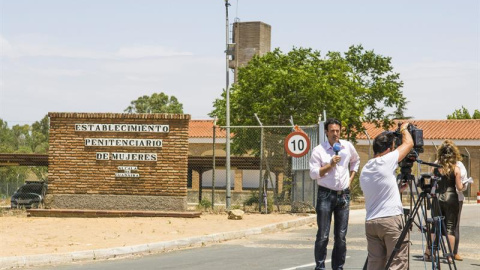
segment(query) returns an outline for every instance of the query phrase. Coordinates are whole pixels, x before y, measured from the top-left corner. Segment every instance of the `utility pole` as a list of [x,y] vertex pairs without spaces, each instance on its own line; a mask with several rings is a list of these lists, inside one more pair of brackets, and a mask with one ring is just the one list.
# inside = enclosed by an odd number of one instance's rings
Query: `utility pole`
[[230,108],[229,73],[229,23],[228,8],[230,5],[228,1],[229,0],[225,0],[226,16],[226,47],[225,51],[226,57],[226,127],[226,186],[226,209],[229,210],[231,206],[231,184],[230,173],[231,175],[230,168]]

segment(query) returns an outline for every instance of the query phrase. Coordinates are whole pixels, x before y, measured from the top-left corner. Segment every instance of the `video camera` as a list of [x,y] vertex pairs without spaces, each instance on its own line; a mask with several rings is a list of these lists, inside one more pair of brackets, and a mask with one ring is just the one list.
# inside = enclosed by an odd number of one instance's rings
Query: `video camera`
[[[412,149],[403,160],[399,162],[399,167],[404,168],[412,168],[413,164],[417,159],[419,153],[424,153],[423,145],[424,147],[423,136],[423,130],[418,128],[412,124],[408,124],[407,131],[411,134],[413,141],[414,145]],[[394,132],[395,138],[395,148],[402,144],[402,134],[400,130],[402,123],[398,123],[398,129]]]
[[420,179],[418,181],[418,183],[417,183],[420,188],[427,193],[431,193],[432,192],[432,188],[436,186],[437,182],[439,182],[441,179],[442,178],[431,174],[422,174]]

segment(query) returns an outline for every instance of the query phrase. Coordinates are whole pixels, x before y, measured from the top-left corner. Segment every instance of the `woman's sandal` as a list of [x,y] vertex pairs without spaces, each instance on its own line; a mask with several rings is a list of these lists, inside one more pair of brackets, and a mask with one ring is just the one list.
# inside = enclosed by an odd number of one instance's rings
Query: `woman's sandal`
[[427,254],[427,252],[424,252],[424,254],[423,258],[425,262],[431,262],[432,260],[432,256],[431,254]]
[[451,264],[453,263],[453,260],[451,256],[448,256],[446,262],[446,263]]

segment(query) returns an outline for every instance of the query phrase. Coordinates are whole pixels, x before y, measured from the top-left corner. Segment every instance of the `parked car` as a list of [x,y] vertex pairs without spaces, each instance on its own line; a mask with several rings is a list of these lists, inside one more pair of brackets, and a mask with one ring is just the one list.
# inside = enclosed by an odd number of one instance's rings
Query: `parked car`
[[19,188],[11,197],[11,208],[39,208],[43,207],[44,200],[47,190],[47,182],[30,181],[26,181],[26,183]]

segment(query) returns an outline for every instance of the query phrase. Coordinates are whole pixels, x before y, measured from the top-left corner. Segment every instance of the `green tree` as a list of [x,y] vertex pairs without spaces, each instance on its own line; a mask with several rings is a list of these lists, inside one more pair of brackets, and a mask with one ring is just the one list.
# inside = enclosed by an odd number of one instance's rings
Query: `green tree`
[[7,122],[0,119],[0,153],[13,153],[15,150],[15,137],[11,129],[8,128],[8,124]]
[[177,98],[173,96],[169,97],[169,96],[163,93],[155,93],[150,96],[145,95],[140,97],[136,100],[132,101],[130,106],[129,106],[123,111],[130,113],[183,113],[183,105],[178,102]]
[[[372,51],[367,51],[360,45],[351,47],[343,55],[338,52],[328,52],[323,59],[320,52],[303,48],[295,48],[286,54],[277,49],[260,57],[256,56],[244,67],[238,70],[238,81],[232,87],[230,97],[230,112],[232,125],[258,125],[254,116],[255,112],[265,125],[289,125],[290,115],[298,125],[316,123],[319,117],[325,109],[329,117],[334,117],[340,119],[347,132],[347,136],[353,140],[358,133],[363,131],[362,122],[369,121],[374,122],[387,128],[391,123],[392,117],[401,118],[405,109],[406,101],[401,90],[403,83],[399,78],[399,74],[393,71],[390,58],[376,54]],[[221,98],[214,101],[214,109],[209,115],[218,117],[220,126],[225,124],[226,94],[224,90]]]
[[[238,69],[238,81],[231,87],[230,102],[231,125],[258,125],[255,115],[256,113],[264,125],[290,125],[289,120],[292,116],[296,125],[308,125],[316,123],[325,110],[329,116],[340,119],[346,130],[346,137],[355,141],[356,134],[363,131],[362,122],[367,121],[373,122],[386,128],[390,127],[392,118],[403,118],[406,102],[401,90],[403,83],[391,65],[391,58],[376,54],[372,51],[367,51],[360,45],[351,47],[344,54],[337,52],[329,52],[323,58],[319,51],[305,48],[295,48],[286,54],[277,49],[262,56],[255,56],[245,67]],[[259,157],[259,134],[251,129],[239,130],[235,129],[232,146],[232,153],[241,154],[251,151]],[[267,163],[271,160],[285,157],[281,143],[286,134],[281,134],[277,131],[265,130],[265,141],[276,141],[276,144],[266,143],[264,156]],[[214,100],[214,109],[209,116],[219,118],[218,125],[225,125],[226,107],[226,92],[223,91],[221,98]],[[281,132],[291,132],[285,129]]]
[[471,117],[470,113],[463,105],[461,109],[456,109],[452,114],[448,115],[447,114],[447,119],[480,119],[480,111],[476,109]]
[[[31,127],[31,134],[30,147],[34,153],[44,154],[48,153],[49,145],[49,119],[47,114],[41,120],[33,123]],[[35,174],[38,179],[46,180],[48,173],[48,166],[38,166],[36,167],[30,167],[31,171]]]
[[31,153],[33,152],[31,148],[31,141],[30,126],[28,125],[16,125],[11,128],[13,129],[12,130],[15,138],[14,144],[15,142],[14,148],[15,146],[15,153]]
[[480,119],[480,111],[476,109],[474,112],[474,113],[472,117],[472,119]]
[[[22,135],[26,128],[20,128],[20,125],[14,129],[10,129],[7,122],[0,119],[0,153],[18,153],[20,146],[20,151],[24,151],[28,149],[27,142],[27,135]],[[22,184],[26,177],[28,172],[28,167],[10,166],[0,166],[0,195],[5,195],[10,196],[13,191],[20,185]],[[28,124],[26,129],[28,134]]]
[[[28,125],[16,125],[9,129],[7,122],[0,119],[0,153],[48,153],[48,142],[49,120],[47,115],[43,119],[32,124],[32,126]],[[11,193],[14,189],[10,188],[7,191],[6,187],[17,187],[23,183],[32,173],[35,174],[38,179],[46,180],[48,172],[47,166],[28,167],[24,166],[6,166],[4,167],[0,167],[0,193],[9,192]]]
[[34,122],[31,127],[31,141],[30,145],[33,152],[36,153],[41,153],[43,154],[48,153],[48,149],[49,145],[48,143],[49,137],[49,120],[48,115],[45,115],[43,119],[39,121]]

